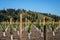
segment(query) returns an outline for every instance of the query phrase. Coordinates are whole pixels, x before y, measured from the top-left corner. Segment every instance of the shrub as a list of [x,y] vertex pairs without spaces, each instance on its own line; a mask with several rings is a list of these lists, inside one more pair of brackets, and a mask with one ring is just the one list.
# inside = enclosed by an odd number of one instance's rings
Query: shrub
[[32,32],[31,31],[31,23],[28,28],[28,33]]
[[13,34],[13,29],[11,24],[10,27],[10,34]]
[[55,24],[50,27],[52,27],[52,31],[53,31],[57,28],[58,24]]

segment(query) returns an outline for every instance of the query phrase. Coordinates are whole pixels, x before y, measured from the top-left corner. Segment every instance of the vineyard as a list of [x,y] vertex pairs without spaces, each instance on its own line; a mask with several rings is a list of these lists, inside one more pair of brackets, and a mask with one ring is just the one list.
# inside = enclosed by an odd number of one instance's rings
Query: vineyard
[[10,17],[10,22],[1,22],[0,25],[0,40],[60,40],[60,21],[56,23],[57,22],[51,21],[53,22],[45,22],[45,18],[44,16],[43,21],[42,23],[40,19],[40,21],[36,23],[29,21],[23,22],[22,19],[22,17],[23,19],[22,14],[20,14],[20,22],[16,21],[17,22],[12,22],[12,17]]

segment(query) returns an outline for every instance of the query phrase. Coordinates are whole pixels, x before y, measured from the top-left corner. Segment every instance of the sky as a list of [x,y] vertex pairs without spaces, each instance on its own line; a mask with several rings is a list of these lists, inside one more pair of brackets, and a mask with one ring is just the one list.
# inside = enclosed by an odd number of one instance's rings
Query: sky
[[0,0],[0,10],[5,8],[6,9],[10,8],[17,9],[22,9],[34,11],[39,12],[45,13],[49,13],[54,14],[60,16],[60,0]]

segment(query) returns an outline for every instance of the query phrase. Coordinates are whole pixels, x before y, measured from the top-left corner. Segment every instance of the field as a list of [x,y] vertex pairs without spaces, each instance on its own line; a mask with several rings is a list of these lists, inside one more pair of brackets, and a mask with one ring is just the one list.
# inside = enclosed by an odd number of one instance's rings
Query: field
[[[23,24],[22,31],[22,40],[44,40],[44,26],[37,24],[29,24],[28,26],[24,25]],[[20,30],[19,29],[20,25],[18,24],[9,25],[11,24],[0,24],[0,40],[20,40]],[[60,40],[60,27],[59,26],[55,24],[54,26],[46,25],[46,40]],[[4,34],[4,32],[5,32],[5,33]]]

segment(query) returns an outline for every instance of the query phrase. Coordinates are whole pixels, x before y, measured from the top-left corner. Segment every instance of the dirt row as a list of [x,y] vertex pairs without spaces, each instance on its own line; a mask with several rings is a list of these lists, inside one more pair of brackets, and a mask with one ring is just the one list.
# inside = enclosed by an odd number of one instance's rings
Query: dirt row
[[[44,33],[42,38],[41,36],[41,32],[36,29],[36,27],[32,26],[31,32],[30,39],[28,37],[28,28],[24,28],[22,38],[22,40],[40,40],[44,40]],[[53,36],[53,32],[49,29],[47,30],[46,35],[46,40],[60,40],[60,26],[55,32],[55,36]],[[6,31],[6,36],[5,37],[1,34],[3,33],[1,29],[0,30],[0,40],[12,40],[10,38],[11,34],[10,36],[10,30],[8,29],[7,33]],[[13,39],[16,40],[20,40],[20,35],[19,35],[16,33],[18,32],[13,30]]]

